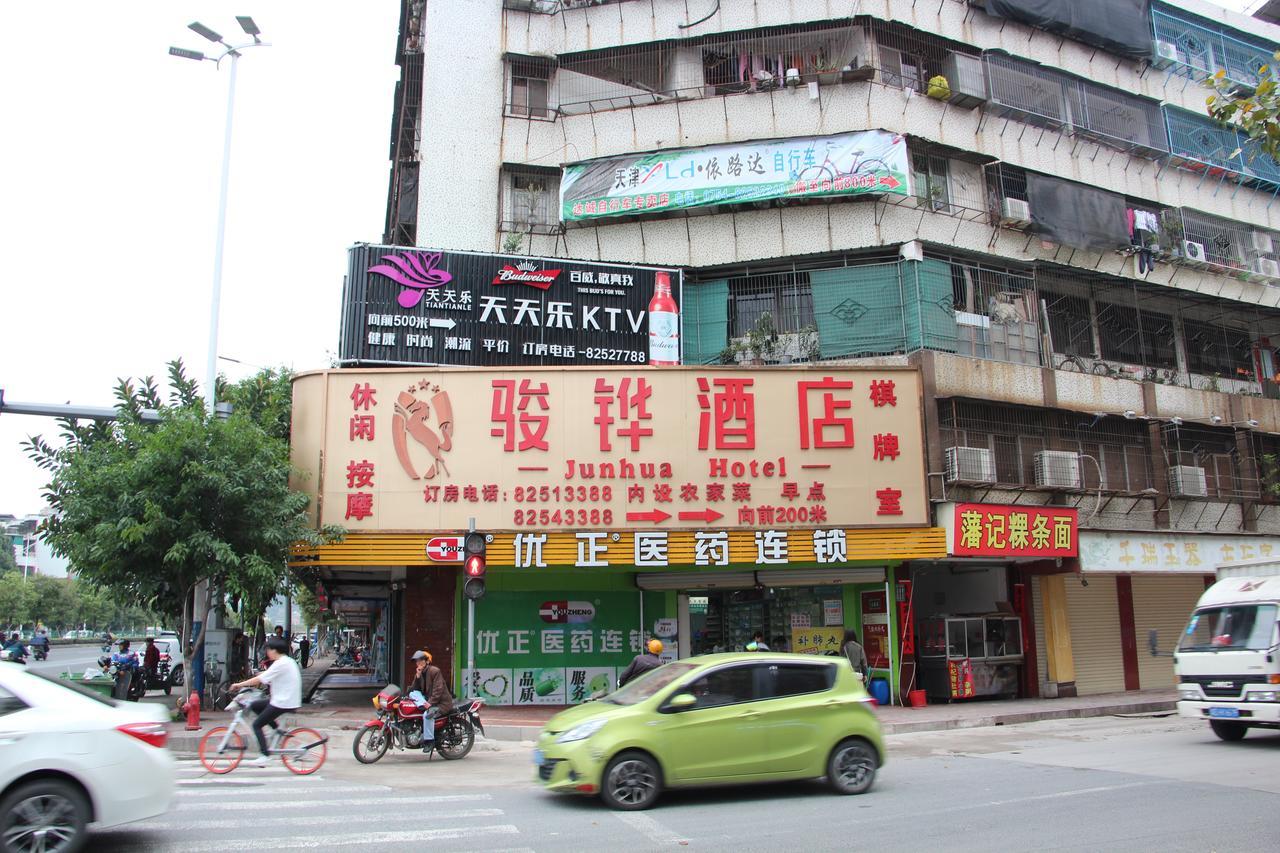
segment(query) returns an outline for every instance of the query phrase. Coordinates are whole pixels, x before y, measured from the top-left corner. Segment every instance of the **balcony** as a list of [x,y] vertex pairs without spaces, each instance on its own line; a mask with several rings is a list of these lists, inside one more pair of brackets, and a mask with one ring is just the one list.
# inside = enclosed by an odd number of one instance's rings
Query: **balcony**
[[1206,177],[1258,185],[1270,191],[1280,188],[1280,163],[1260,151],[1244,132],[1221,126],[1210,118],[1165,105],[1164,110],[1169,142],[1170,162],[1177,167],[1202,174]]
[[1153,6],[1151,14],[1154,36],[1152,64],[1200,82],[1222,70],[1229,81],[1252,90],[1260,83],[1259,67],[1273,65],[1273,54],[1280,46],[1257,40],[1251,40],[1220,25],[1194,17],[1182,10],[1164,6]]

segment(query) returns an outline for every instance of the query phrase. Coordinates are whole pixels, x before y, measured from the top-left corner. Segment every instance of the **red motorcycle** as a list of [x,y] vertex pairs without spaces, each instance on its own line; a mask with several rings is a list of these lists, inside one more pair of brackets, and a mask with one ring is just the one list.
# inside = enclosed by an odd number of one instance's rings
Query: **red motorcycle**
[[[423,723],[426,707],[402,696],[399,686],[390,684],[372,699],[377,716],[366,723],[353,742],[353,755],[360,763],[371,764],[382,758],[391,746],[400,749],[420,749],[423,745]],[[434,719],[435,751],[448,760],[457,760],[465,757],[472,749],[477,729],[483,736],[484,731],[479,713],[484,704],[483,699],[473,699],[457,703],[451,711]]]

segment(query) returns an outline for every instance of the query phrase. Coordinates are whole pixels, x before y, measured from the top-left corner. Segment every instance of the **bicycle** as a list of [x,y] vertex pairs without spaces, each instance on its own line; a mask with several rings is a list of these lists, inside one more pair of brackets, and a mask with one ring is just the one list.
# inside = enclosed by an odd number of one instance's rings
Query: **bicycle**
[[[202,737],[198,749],[199,759],[207,771],[219,775],[227,774],[240,765],[247,748],[247,738],[253,735],[247,719],[252,703],[265,696],[265,692],[260,690],[244,690],[233,697],[230,703],[238,706],[229,726],[214,726]],[[269,734],[267,755],[279,755],[285,767],[295,775],[309,775],[319,770],[326,760],[328,737],[307,727],[296,727],[288,730],[276,729]]]
[[210,707],[219,707],[227,697],[227,690],[231,682],[224,678],[221,661],[216,656],[210,655],[207,660],[205,667],[205,684],[209,694]]
[[832,158],[832,144],[827,141],[823,163],[808,166],[799,173],[796,180],[807,184],[817,182],[828,188],[843,189],[846,182],[851,186],[854,180],[870,181],[880,172],[891,174],[890,166],[884,160],[876,158],[863,159],[865,152],[860,149],[852,152],[853,159],[848,170],[843,170]]

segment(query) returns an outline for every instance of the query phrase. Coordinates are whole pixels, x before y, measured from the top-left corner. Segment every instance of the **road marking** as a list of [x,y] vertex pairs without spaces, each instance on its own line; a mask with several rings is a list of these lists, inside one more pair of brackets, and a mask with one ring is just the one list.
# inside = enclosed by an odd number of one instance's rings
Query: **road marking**
[[[501,824],[472,827],[403,831],[390,831],[333,835],[312,839],[283,838],[275,839],[252,838],[246,844],[254,850],[278,850],[377,844],[474,838],[476,837],[519,834],[517,827],[510,824]],[[183,843],[180,848],[186,853],[223,853],[228,849],[228,841],[223,839],[206,843]],[[173,849],[170,841],[147,844],[148,849],[161,850]]]
[[[372,814],[309,815],[304,818],[289,816],[274,818],[253,817],[251,821],[254,828],[273,826],[296,826],[301,820],[308,826],[336,824],[383,823],[396,819],[421,820],[418,814],[406,813],[401,817],[389,817],[384,813]],[[137,828],[157,830],[201,830],[240,829],[245,826],[245,819],[227,819],[223,820],[159,821],[139,823]],[[443,820],[502,816],[503,810],[495,808],[481,808],[450,811],[432,811],[429,818],[434,821]]]
[[[385,803],[407,805],[418,803],[465,802],[486,801],[493,799],[487,794],[470,795],[411,796],[327,799],[319,799],[309,796],[305,798],[280,800],[253,797],[253,804],[269,805],[273,807],[284,807],[295,806],[305,809],[320,805],[327,807],[334,806],[365,806]],[[181,810],[243,810],[248,806],[243,799],[236,802],[183,801],[176,804],[175,808]]]
[[319,775],[312,775],[304,777],[294,777],[293,774],[267,779],[262,778],[263,774],[254,773],[253,776],[259,777],[257,781],[251,778],[240,777],[233,779],[222,776],[212,775],[208,778],[183,779],[175,780],[174,785],[181,787],[195,787],[212,785],[216,786],[237,787],[243,787],[260,786],[266,784],[277,785],[283,782],[292,781],[298,782],[309,781],[323,781],[326,777]]
[[643,834],[654,844],[665,846],[687,843],[687,840],[653,818],[647,815],[636,813],[612,813],[616,818],[633,829]]

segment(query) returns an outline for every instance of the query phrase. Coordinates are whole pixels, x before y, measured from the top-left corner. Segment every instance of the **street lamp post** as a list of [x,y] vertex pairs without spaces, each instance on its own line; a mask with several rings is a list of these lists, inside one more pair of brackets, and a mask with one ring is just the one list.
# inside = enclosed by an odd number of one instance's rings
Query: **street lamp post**
[[238,61],[246,48],[270,46],[260,39],[261,31],[250,16],[237,16],[237,21],[251,41],[236,45],[228,44],[220,34],[198,22],[189,23],[189,29],[223,49],[218,56],[207,56],[202,52],[170,46],[169,55],[198,61],[211,60],[220,69],[222,60],[230,58],[230,74],[226,112],[214,257],[207,358],[206,389],[206,403],[209,414],[214,414],[216,407],[217,351],[219,327],[221,288],[233,123]]

